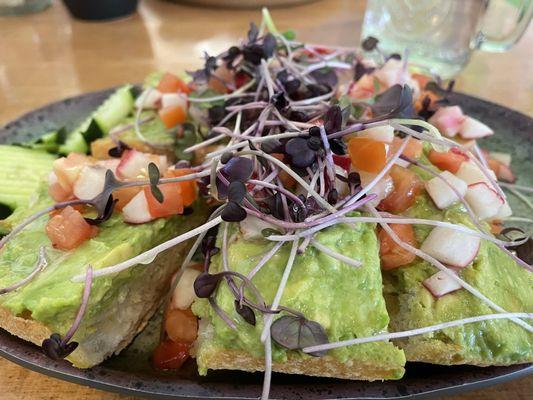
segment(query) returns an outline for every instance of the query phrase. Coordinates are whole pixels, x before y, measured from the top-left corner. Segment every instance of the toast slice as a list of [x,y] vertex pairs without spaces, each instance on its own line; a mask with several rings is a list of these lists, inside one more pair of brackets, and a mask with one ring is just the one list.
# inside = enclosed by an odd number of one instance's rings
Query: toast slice
[[[307,319],[319,322],[324,328],[331,342],[356,337],[368,336],[386,331],[389,320],[385,307],[378,254],[378,245],[373,226],[360,224],[340,224],[323,230],[315,236],[315,240],[339,253],[363,262],[359,268],[346,264],[319,251],[310,245],[303,253],[297,256],[279,304],[302,312]],[[200,373],[205,375],[209,369],[234,369],[248,371],[260,371],[264,369],[264,350],[260,338],[263,327],[263,318],[257,314],[255,326],[248,324],[235,312],[233,295],[225,282],[219,286],[215,298],[216,304],[227,313],[237,326],[236,330],[231,329],[215,312],[205,299],[195,300],[192,311],[201,318],[195,353]],[[403,352],[388,342],[373,343],[336,349],[321,357],[313,357],[298,351],[288,350],[272,342],[273,370],[285,373],[364,380],[400,379],[403,375],[405,359]],[[263,238],[245,239],[239,230],[231,232],[228,247],[229,269],[247,275],[262,257],[274,244]],[[273,300],[288,259],[291,243],[285,243],[251,280],[269,304]],[[210,269],[212,273],[222,269],[220,252],[212,261]]]
[[[44,229],[46,218],[41,219],[28,227],[8,243],[0,254],[0,286],[5,287],[19,281],[30,273],[35,266],[40,246],[46,246],[48,266],[26,285],[10,293],[0,296],[0,327],[17,336],[39,345],[54,332],[64,335],[72,324],[80,303],[84,284],[71,282],[71,278],[78,274],[83,273],[89,264],[98,269],[129,259],[175,236],[201,224],[205,218],[202,205],[196,202],[193,214],[157,220],[141,225],[130,225],[123,222],[121,215],[115,215],[99,227],[99,235],[72,251],[66,252],[53,249]],[[80,368],[88,368],[98,364],[108,357],[121,351],[144,327],[168,292],[169,282],[188,250],[191,242],[185,242],[161,254],[148,265],[139,265],[115,275],[94,279],[87,310],[80,326],[72,340],[78,342],[79,346],[67,359]],[[33,199],[27,210],[40,209],[50,201],[42,188],[41,195]]]

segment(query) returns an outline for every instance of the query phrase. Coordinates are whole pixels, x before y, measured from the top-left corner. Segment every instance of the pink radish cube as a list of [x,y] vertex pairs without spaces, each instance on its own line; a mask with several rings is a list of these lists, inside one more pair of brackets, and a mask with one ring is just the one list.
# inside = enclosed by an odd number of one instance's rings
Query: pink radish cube
[[472,236],[454,229],[442,227],[435,227],[430,233],[422,244],[420,250],[430,255],[442,263],[460,268],[465,267],[471,263],[478,253],[481,241],[479,237]]
[[428,121],[428,122],[436,127],[443,135],[451,138],[457,135],[465,119],[465,116],[459,106],[440,107],[436,112]]
[[464,139],[475,139],[484,137],[489,136],[494,134],[493,130],[489,127],[476,119],[468,116],[467,115],[461,126],[459,132],[460,136]]
[[122,211],[124,220],[126,222],[134,224],[140,224],[148,222],[153,219],[149,211],[148,203],[145,194],[145,193],[142,189],[138,194],[133,197],[124,207]]
[[444,171],[439,174],[441,177],[434,177],[426,183],[426,190],[439,209],[444,209],[457,202],[459,198],[453,189],[455,189],[462,196],[464,196],[467,190],[467,184],[462,180],[458,178],[448,171]]
[[499,210],[504,203],[504,199],[493,189],[485,182],[480,182],[469,185],[465,195],[465,199],[476,215],[481,219],[487,219],[496,216]]
[[422,282],[424,286],[428,289],[434,297],[438,298],[462,288],[460,284],[443,271],[440,271],[428,278]]

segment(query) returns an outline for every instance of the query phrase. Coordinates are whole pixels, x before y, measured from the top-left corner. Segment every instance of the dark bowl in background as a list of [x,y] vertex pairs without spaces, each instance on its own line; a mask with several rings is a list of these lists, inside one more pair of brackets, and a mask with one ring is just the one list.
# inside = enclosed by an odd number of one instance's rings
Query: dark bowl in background
[[124,17],[133,13],[136,11],[138,0],[63,0],[64,3],[72,16],[78,19],[96,21],[104,21]]

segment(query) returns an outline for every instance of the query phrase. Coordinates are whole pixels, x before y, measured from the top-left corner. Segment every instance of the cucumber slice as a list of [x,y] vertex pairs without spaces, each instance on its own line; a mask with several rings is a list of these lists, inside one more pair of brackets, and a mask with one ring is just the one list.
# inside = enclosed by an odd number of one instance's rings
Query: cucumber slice
[[94,121],[102,132],[102,135],[107,135],[111,129],[123,120],[133,110],[134,104],[134,99],[131,85],[126,85],[118,89],[95,110],[92,115],[88,118],[77,128],[69,134],[64,144],[59,147],[59,154],[67,154],[72,152],[87,153],[89,149],[89,144],[85,137],[89,140],[96,138],[94,134],[87,135],[86,132],[92,126],[91,122]]
[[52,164],[56,157],[55,156],[42,151],[7,145],[0,145],[0,203],[14,211],[18,207],[27,205],[30,198],[40,186],[42,182],[48,175],[52,169]]

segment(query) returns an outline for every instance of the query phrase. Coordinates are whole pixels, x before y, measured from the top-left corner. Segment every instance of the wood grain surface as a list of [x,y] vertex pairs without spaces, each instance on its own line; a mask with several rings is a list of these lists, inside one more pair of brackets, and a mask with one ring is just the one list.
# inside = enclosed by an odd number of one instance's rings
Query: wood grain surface
[[[200,65],[203,52],[216,53],[237,40],[244,34],[250,21],[259,21],[260,17],[258,10],[231,10],[199,8],[154,0],[141,1],[138,14],[124,19],[102,23],[89,23],[72,20],[62,4],[57,1],[42,13],[20,17],[0,17],[0,125],[32,109],[59,99],[128,82],[138,82],[149,72],[158,69],[179,71]],[[506,53],[496,54],[475,52],[470,63],[457,79],[456,89],[513,108],[529,115],[533,114],[533,30],[531,26],[520,43]],[[324,0],[301,6],[273,9],[272,13],[279,28],[293,28],[304,41],[352,46],[357,45],[365,6],[365,1],[347,0]],[[64,382],[32,372],[0,358],[0,400],[104,400],[126,399],[120,396]],[[533,400],[533,378],[529,377],[491,388],[455,396],[449,399],[499,399]]]

